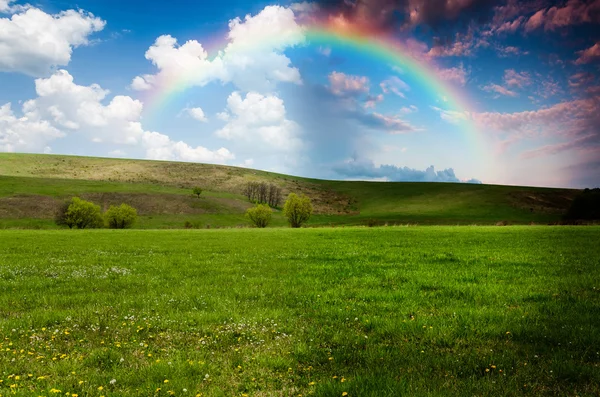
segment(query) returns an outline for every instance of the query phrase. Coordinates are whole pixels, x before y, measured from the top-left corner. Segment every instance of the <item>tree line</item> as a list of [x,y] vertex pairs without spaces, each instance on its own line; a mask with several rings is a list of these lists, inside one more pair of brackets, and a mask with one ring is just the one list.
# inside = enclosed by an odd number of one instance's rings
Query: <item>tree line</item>
[[268,184],[264,182],[249,182],[244,189],[244,194],[248,199],[250,201],[257,204],[267,204],[270,208],[275,208],[279,207],[282,197],[282,189],[274,184]]

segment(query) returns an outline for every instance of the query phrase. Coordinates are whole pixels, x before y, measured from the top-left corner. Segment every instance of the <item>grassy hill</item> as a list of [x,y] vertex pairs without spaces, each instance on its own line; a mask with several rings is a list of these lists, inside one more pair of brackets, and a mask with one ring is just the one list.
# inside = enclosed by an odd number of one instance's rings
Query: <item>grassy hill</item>
[[[310,225],[343,225],[416,223],[421,224],[495,224],[502,221],[513,224],[558,222],[579,190],[506,186],[438,183],[409,183],[332,181],[311,179],[235,167],[192,163],[96,158],[71,156],[0,153],[0,228],[54,228],[52,219],[57,206],[64,200],[75,195],[95,202],[106,208],[112,204],[127,203],[137,208],[140,216],[137,228],[181,228],[186,221],[198,227],[231,227],[248,225],[243,213],[251,205],[242,194],[244,186],[251,181],[272,182],[282,187],[286,196],[289,192],[304,193],[311,197],[315,206],[315,213]],[[206,190],[200,200],[191,194],[192,186],[201,186]],[[279,212],[274,215],[274,226],[286,225],[283,216]]]

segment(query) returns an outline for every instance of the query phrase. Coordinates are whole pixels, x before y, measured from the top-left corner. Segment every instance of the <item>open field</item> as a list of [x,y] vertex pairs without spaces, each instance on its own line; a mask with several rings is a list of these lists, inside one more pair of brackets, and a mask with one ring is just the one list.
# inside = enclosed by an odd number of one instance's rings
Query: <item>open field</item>
[[419,227],[171,231],[0,231],[0,396],[153,396],[323,396],[478,395],[501,396],[532,395],[600,395],[600,227]]
[[[140,220],[135,227],[140,229],[181,228],[187,221],[201,228],[249,226],[243,214],[251,205],[241,192],[249,181],[261,181],[278,184],[286,195],[291,192],[307,194],[312,200],[316,212],[308,226],[384,224],[468,225],[473,224],[492,225],[502,221],[509,224],[550,223],[559,222],[579,190],[445,183],[406,183],[333,181],[309,179],[249,169],[204,164],[62,156],[0,153],[0,228],[54,228],[53,214],[62,201],[76,195],[101,205],[104,209],[113,204],[127,203],[138,209]],[[284,226],[286,222],[280,212],[275,212],[272,226]],[[206,190],[199,200],[191,194],[192,186],[201,186]]]

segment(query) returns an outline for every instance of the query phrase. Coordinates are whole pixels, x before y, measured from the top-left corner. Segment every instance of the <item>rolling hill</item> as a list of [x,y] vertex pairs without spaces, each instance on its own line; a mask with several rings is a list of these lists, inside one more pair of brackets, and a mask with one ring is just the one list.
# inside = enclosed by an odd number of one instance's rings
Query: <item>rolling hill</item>
[[[192,163],[50,155],[0,153],[0,228],[52,228],[54,212],[62,201],[76,195],[95,202],[106,208],[112,204],[127,203],[137,208],[140,216],[137,228],[182,228],[186,222],[196,227],[232,227],[249,225],[243,214],[251,205],[241,192],[249,181],[262,181],[278,184],[286,196],[289,192],[304,193],[312,198],[316,211],[309,225],[416,224],[493,224],[504,222],[509,224],[550,223],[558,221],[579,191],[570,189],[563,189],[469,184],[339,181],[310,179],[237,167]],[[273,226],[285,226],[285,220],[278,210],[274,217]],[[190,193],[193,186],[201,186],[205,191],[199,200]]]

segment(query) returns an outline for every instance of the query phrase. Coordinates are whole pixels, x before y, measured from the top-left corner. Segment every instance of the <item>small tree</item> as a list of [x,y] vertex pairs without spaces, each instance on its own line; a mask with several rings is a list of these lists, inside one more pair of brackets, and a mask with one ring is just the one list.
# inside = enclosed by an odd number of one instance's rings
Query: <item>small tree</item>
[[55,221],[56,225],[61,226],[68,226],[70,229],[75,225],[67,219],[67,212],[72,201],[68,200],[69,201],[64,201],[57,210],[55,216]]
[[72,228],[73,226],[79,229],[92,228],[101,228],[103,225],[103,218],[101,212],[100,206],[90,202],[81,199],[75,196],[71,201],[65,215],[65,224]]
[[255,207],[251,208],[247,210],[246,215],[256,227],[261,228],[265,228],[270,223],[272,215],[272,209],[267,205],[259,204]]
[[198,187],[194,187],[193,190],[193,194],[198,196],[197,197],[199,198],[203,191],[202,188]]
[[294,193],[290,193],[284,205],[284,213],[287,218],[289,223],[292,228],[298,228],[308,221],[313,212],[313,207],[310,198],[304,195],[300,197]]
[[129,205],[123,203],[119,206],[110,206],[108,210],[105,213],[105,220],[109,228],[114,229],[121,229],[130,228],[134,224],[137,219],[137,210]]

